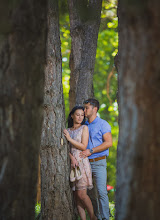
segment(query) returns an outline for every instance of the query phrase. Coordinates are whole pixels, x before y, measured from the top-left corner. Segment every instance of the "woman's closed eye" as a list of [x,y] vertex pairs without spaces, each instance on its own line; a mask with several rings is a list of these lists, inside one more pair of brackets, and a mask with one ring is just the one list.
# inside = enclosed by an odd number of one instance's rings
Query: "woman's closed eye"
[[81,114],[76,114],[76,116],[84,116],[84,114],[80,115]]

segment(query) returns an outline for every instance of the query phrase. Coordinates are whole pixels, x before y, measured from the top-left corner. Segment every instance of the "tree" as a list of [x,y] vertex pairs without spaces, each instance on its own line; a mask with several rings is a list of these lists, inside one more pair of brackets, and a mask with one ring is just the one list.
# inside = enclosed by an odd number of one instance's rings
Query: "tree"
[[100,19],[102,4],[102,0],[96,0],[98,1],[90,0],[91,1],[86,0],[80,1],[82,0],[68,0],[69,7],[70,23],[70,30],[72,42],[71,44],[70,65],[71,72],[70,83],[70,93],[69,97],[70,105],[70,110],[77,104],[82,104],[84,100],[90,97],[93,97],[93,76],[95,61],[98,34],[100,23]]
[[70,169],[69,150],[66,140],[63,135],[63,130],[65,126],[64,103],[63,97],[62,78],[62,68],[61,47],[59,27],[58,6],[58,0],[49,0],[48,11],[48,26],[47,49],[47,62],[45,70],[45,87],[44,91],[45,95],[44,102],[44,118],[42,134],[41,141],[41,185],[42,192],[41,201],[42,215],[42,219],[48,220],[53,219],[73,219],[72,197],[69,182],[69,173]]
[[43,102],[43,82],[45,58],[46,22],[46,2],[41,0],[36,1],[26,0],[10,2],[11,1],[1,1],[0,18],[0,30],[1,34],[0,41],[0,143],[1,141],[0,150],[0,219],[34,219],[34,209],[36,197],[37,170],[41,128],[42,122],[42,111],[41,106]]
[[[70,32],[72,41],[71,43],[70,66],[71,73],[70,80],[70,89],[69,96],[70,110],[76,105],[83,105],[83,101],[88,98],[94,96],[93,87],[93,77],[95,61],[97,45],[98,33],[100,25],[102,4],[101,0],[96,1],[92,0],[88,1],[86,0],[82,1],[78,0],[68,0],[70,21]],[[98,214],[96,185],[94,182],[94,189],[88,192],[93,204],[94,208],[96,214]]]
[[119,20],[119,50],[118,54],[119,90],[120,122],[120,128],[118,149],[117,178],[116,205],[116,220],[136,220],[159,219],[160,191],[160,164],[159,160],[160,154],[160,138],[159,140],[160,127],[159,118],[160,107],[159,96],[160,92],[159,69],[160,67],[159,62],[160,56],[159,52],[160,40],[160,5],[158,0],[133,1],[119,0],[118,14]]

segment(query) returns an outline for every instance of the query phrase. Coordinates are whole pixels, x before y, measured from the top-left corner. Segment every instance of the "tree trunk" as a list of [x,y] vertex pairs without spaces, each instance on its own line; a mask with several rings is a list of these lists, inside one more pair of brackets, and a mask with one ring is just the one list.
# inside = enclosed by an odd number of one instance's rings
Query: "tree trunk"
[[120,119],[120,128],[118,150],[117,182],[116,201],[116,220],[152,220],[159,219],[160,195],[160,140],[159,136],[160,130],[160,104],[159,100],[160,90],[160,66],[159,62],[160,58],[160,54],[159,50],[160,46],[160,6],[159,1],[154,0],[138,1],[139,0],[132,1],[120,0],[118,12],[119,20],[119,91]]
[[69,149],[66,140],[63,135],[63,130],[65,126],[64,103],[63,97],[62,78],[62,64],[60,36],[59,28],[58,5],[58,0],[50,0],[48,10],[48,31],[47,54],[47,62],[45,72],[45,82],[44,115],[44,120],[41,141],[41,184],[42,188],[41,197],[42,219],[47,220],[51,220],[72,219],[73,210],[72,209],[72,196],[70,187],[69,182],[70,163],[69,156]]
[[[97,45],[98,34],[100,25],[101,15],[102,1],[98,0],[94,1],[95,0],[68,0],[69,7],[70,21],[70,29],[72,41],[71,45],[70,66],[71,71],[70,82],[70,91],[69,95],[70,109],[71,109],[76,105],[83,105],[83,101],[88,98],[94,97],[93,86],[93,77],[95,61]],[[92,201],[95,213],[98,215],[97,198],[97,194],[96,185],[94,182],[94,189],[88,192],[88,193]]]
[[102,0],[72,0],[68,0],[69,7],[70,21],[70,29],[72,41],[71,45],[70,66],[71,71],[70,84],[70,94],[69,92],[70,109],[72,109],[75,105],[79,104],[83,104],[83,101],[88,98],[93,96],[93,75],[95,62],[97,43],[98,34],[100,23]]
[[45,55],[46,33],[47,22],[46,21],[47,6],[46,2],[41,0],[35,1],[27,0],[17,1],[13,4],[3,0],[1,3],[0,16],[0,27],[1,31],[0,44],[0,143],[1,141],[0,150],[0,219],[6,220],[19,219],[34,219],[34,213],[36,198],[37,173],[38,167],[38,157],[39,151],[42,120],[42,113],[44,74]]

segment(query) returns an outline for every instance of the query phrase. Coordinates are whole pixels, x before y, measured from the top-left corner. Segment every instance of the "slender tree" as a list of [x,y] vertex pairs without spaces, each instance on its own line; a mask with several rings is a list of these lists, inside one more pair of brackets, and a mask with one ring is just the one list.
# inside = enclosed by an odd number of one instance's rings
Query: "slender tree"
[[102,0],[68,0],[70,20],[70,30],[72,41],[71,45],[70,66],[71,71],[70,84],[70,92],[69,97],[70,105],[70,109],[76,104],[82,104],[84,100],[90,97],[93,97],[93,76],[94,70],[95,60],[97,45],[98,34],[100,23],[101,12],[102,4]]
[[36,197],[37,172],[42,120],[42,112],[44,75],[46,32],[47,23],[46,21],[47,5],[46,1],[40,0],[30,1],[32,0],[10,1],[2,0],[0,10],[0,144],[0,219],[10,220],[15,219],[34,219],[34,212]]
[[159,51],[160,45],[160,4],[158,0],[133,1],[119,0],[118,12],[119,22],[119,50],[118,54],[119,63],[118,67],[119,77],[119,94],[120,116],[120,128],[118,150],[117,182],[116,199],[116,220],[151,220],[159,218],[160,194],[160,146],[160,140],[159,136],[160,130],[160,104],[159,100],[160,88],[160,63],[159,65],[160,55]]
[[72,197],[71,191],[69,183],[69,169],[70,171],[69,151],[68,146],[66,140],[63,135],[63,130],[65,126],[64,103],[63,97],[62,76],[62,66],[61,48],[59,27],[58,4],[58,0],[49,0],[48,11],[48,27],[47,50],[47,62],[45,70],[45,87],[44,91],[45,95],[44,102],[44,118],[42,134],[41,141],[41,184],[41,197],[42,219],[47,220],[55,219],[60,220],[69,220],[73,218]]

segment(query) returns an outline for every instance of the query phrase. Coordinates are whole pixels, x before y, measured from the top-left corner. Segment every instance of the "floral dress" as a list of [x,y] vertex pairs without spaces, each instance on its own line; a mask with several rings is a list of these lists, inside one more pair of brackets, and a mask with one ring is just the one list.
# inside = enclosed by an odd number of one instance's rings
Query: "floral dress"
[[[79,180],[74,181],[72,186],[72,190],[74,191],[76,190],[91,189],[93,188],[92,180],[92,176],[91,167],[89,162],[88,157],[84,158],[81,158],[80,155],[81,150],[77,149],[73,146],[71,144],[71,154],[75,157],[78,162],[79,166],[82,176],[83,177]],[[78,128],[79,129],[72,130],[69,128],[67,129],[72,139],[76,140],[77,142],[81,143],[82,132],[85,125],[83,125]]]

